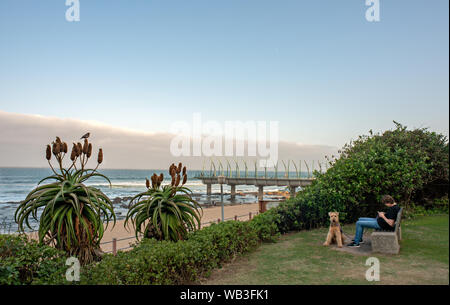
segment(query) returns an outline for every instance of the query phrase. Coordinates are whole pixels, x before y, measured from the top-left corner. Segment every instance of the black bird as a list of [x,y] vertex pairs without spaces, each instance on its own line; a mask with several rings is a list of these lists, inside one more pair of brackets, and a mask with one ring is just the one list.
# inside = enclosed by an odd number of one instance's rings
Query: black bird
[[81,139],[85,139],[89,138],[90,134],[89,132],[87,133],[80,138]]

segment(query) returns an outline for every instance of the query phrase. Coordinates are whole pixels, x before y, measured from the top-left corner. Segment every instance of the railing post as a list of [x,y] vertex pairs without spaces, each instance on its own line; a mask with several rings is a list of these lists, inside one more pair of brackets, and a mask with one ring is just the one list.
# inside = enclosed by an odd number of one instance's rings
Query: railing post
[[207,184],[207,195],[210,196],[212,192],[211,191],[211,184],[209,184],[211,183]]
[[234,218],[236,222],[238,220],[238,218],[236,214]]
[[259,205],[259,212],[262,213],[266,211],[267,209],[267,201],[261,200],[258,201]]
[[258,194],[257,196],[258,200],[263,200],[264,195],[263,186],[261,185],[259,186],[258,187]]
[[253,219],[252,218],[252,212],[249,212],[249,220]]
[[115,257],[117,253],[117,239],[115,238],[113,238],[112,243],[112,252]]

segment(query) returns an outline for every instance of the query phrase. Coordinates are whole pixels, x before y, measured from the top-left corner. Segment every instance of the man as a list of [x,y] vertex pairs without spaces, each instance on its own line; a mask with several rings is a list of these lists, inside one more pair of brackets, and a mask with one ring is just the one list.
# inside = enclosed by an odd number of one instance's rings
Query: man
[[346,246],[353,247],[360,247],[360,243],[363,243],[362,239],[364,228],[380,229],[390,231],[394,231],[395,227],[395,220],[400,209],[400,208],[392,197],[388,195],[384,195],[381,200],[384,205],[388,208],[386,213],[382,212],[378,212],[377,218],[360,218],[356,223],[356,232],[354,240]]

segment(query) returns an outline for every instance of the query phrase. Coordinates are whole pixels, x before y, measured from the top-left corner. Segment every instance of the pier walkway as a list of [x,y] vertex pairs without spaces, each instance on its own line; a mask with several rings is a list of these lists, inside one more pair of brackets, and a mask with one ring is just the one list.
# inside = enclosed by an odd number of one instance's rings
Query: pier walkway
[[[295,195],[297,187],[302,187],[306,186],[311,185],[314,178],[285,178],[245,177],[236,177],[214,176],[207,177],[205,176],[198,176],[194,178],[201,180],[203,184],[205,184],[207,188],[207,195],[211,195],[211,186],[214,184],[225,184],[231,186],[231,197],[234,198],[236,194],[236,185],[252,185],[258,187],[258,200],[262,200],[264,192],[263,191],[264,186],[285,186],[289,188],[291,195]],[[223,183],[219,183],[220,180]]]

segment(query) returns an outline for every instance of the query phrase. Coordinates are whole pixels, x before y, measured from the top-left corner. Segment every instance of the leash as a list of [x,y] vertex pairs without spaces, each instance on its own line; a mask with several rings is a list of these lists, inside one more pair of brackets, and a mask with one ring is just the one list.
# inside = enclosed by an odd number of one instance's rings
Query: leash
[[342,234],[346,237],[351,240],[352,238],[353,240],[353,236],[350,236],[343,231],[341,224],[339,224],[340,229],[341,233]]
[[351,240],[352,238],[353,240],[354,236],[350,236],[342,231],[341,233],[346,237]]

